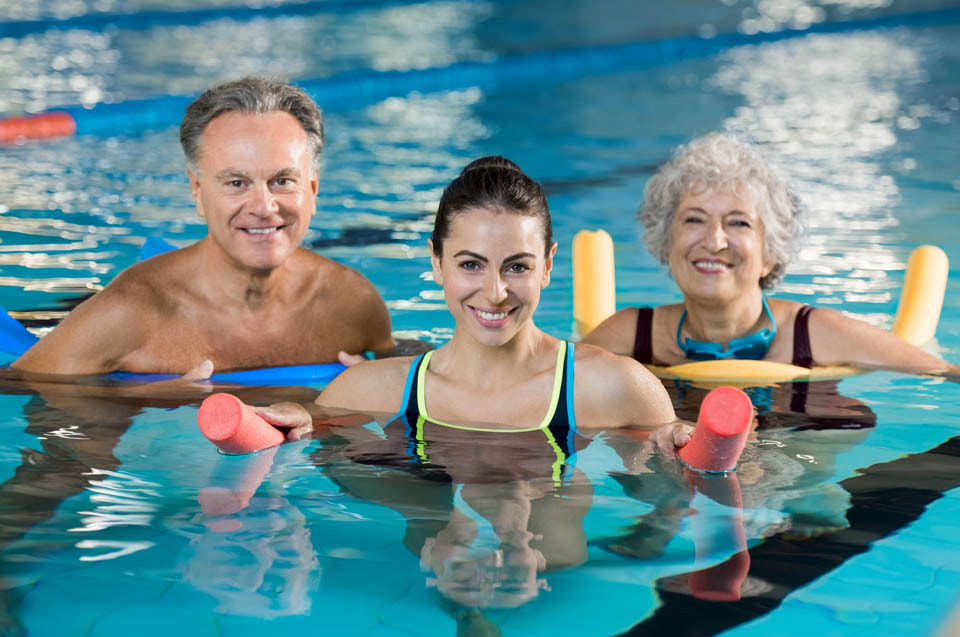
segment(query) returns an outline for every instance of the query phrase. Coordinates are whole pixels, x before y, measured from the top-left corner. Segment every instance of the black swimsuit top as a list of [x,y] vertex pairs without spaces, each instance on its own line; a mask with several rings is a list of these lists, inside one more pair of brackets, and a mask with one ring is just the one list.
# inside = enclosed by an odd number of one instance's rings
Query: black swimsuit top
[[[801,367],[812,368],[814,364],[810,344],[808,322],[810,313],[814,308],[809,305],[803,305],[798,312],[795,319],[793,357],[792,364]],[[653,340],[652,336],[653,320],[653,307],[639,307],[633,356],[637,361],[647,364],[653,364]]]
[[410,462],[421,465],[432,465],[429,455],[430,442],[425,431],[430,426],[502,435],[513,435],[539,431],[554,453],[553,476],[555,481],[561,481],[564,467],[576,451],[575,444],[576,429],[573,400],[574,360],[574,343],[561,342],[558,353],[553,392],[547,414],[537,426],[524,429],[498,429],[464,426],[447,423],[430,417],[426,410],[425,388],[425,377],[433,351],[420,355],[412,362],[405,385],[404,400],[399,412],[392,421],[401,421],[406,427],[409,444],[407,450]]

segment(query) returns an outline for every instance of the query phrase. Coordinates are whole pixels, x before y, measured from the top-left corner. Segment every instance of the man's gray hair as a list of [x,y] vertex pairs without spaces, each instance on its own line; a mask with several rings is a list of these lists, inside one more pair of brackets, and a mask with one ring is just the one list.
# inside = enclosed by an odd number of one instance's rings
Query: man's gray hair
[[235,112],[262,114],[284,112],[295,118],[306,132],[311,149],[311,165],[314,170],[319,168],[324,139],[322,115],[317,105],[305,91],[290,84],[260,77],[248,77],[213,87],[205,92],[188,106],[180,127],[180,139],[189,169],[196,174],[201,150],[201,137],[208,124],[217,117],[226,113]]
[[798,240],[803,232],[802,218],[806,209],[777,168],[768,162],[755,147],[730,134],[714,132],[696,139],[676,150],[672,159],[661,167],[645,186],[643,204],[637,215],[645,228],[644,240],[649,252],[662,263],[667,264],[671,247],[671,230],[676,209],[685,197],[710,189],[749,198],[756,206],[764,228],[764,257],[773,267],[770,273],[760,280],[760,288],[771,289],[783,276],[786,266],[796,256]]

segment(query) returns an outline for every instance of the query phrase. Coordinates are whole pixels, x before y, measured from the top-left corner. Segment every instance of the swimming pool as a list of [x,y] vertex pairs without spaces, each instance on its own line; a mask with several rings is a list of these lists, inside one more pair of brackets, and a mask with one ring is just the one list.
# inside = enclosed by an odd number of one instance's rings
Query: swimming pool
[[[604,227],[617,241],[618,305],[665,303],[678,297],[668,278],[643,249],[632,216],[645,180],[676,144],[716,127],[749,132],[796,177],[811,209],[810,237],[777,295],[829,306],[889,326],[908,253],[916,244],[933,243],[960,259],[956,143],[960,110],[956,16],[937,2],[684,2],[667,12],[639,12],[633,2],[504,1],[281,3],[241,10],[228,2],[154,3],[116,0],[64,4],[66,16],[7,6],[0,34],[0,110],[8,113],[196,93],[214,81],[253,72],[274,72],[321,88],[324,78],[369,80],[370,92],[325,102],[328,138],[319,205],[307,242],[326,254],[364,271],[387,299],[397,331],[440,343],[453,329],[437,289],[427,280],[426,237],[440,188],[470,159],[493,152],[511,157],[547,187],[561,251],[537,319],[554,336],[572,335],[569,244],[577,229]],[[358,440],[327,438],[245,458],[221,458],[195,428],[196,406],[86,401],[8,389],[1,395],[4,432],[0,461],[4,603],[31,634],[263,634],[281,629],[325,629],[334,634],[452,635],[458,627],[514,634],[885,634],[928,635],[941,628],[959,602],[960,551],[952,532],[959,506],[957,386],[935,380],[875,372],[812,391],[807,415],[791,415],[775,394],[741,483],[750,568],[739,603],[692,598],[681,574],[737,556],[729,536],[705,537],[703,532],[737,525],[736,513],[702,498],[689,503],[686,488],[664,467],[661,478],[626,476],[609,440],[597,440],[578,455],[577,470],[560,487],[532,475],[521,492],[490,492],[505,503],[531,504],[539,536],[529,544],[555,559],[549,568],[508,588],[499,605],[471,613],[437,593],[437,573],[420,569],[424,548],[452,514],[476,509],[471,493],[352,459]],[[184,244],[204,234],[193,210],[174,128],[135,112],[87,135],[2,148],[0,160],[0,304],[41,327],[135,259],[142,238],[159,235]],[[960,362],[960,299],[952,276],[935,345],[944,358]],[[807,25],[816,32],[753,45],[723,46],[723,36]],[[646,59],[641,53],[691,35],[706,37],[710,50],[675,49]],[[676,404],[688,417],[702,390],[671,384]],[[568,52],[565,65],[543,52]],[[413,500],[382,492],[386,484]],[[492,447],[491,458],[516,453]]]

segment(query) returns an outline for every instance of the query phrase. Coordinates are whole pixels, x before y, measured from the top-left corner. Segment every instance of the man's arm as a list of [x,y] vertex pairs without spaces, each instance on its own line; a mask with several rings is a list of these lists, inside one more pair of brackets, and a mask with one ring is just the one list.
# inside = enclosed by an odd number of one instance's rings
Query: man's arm
[[26,372],[71,375],[102,374],[117,370],[124,357],[142,346],[148,326],[148,313],[145,308],[137,307],[136,296],[108,287],[77,307],[53,330],[39,341],[12,364],[13,368]]

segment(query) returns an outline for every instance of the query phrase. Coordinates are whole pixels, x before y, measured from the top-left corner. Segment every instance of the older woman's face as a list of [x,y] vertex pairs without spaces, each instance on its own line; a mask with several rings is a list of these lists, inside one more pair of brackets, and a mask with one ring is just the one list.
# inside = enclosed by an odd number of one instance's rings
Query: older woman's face
[[708,301],[729,302],[750,291],[759,289],[759,280],[771,272],[772,266],[764,260],[763,223],[751,198],[734,192],[728,193],[708,189],[697,194],[691,194],[682,199],[675,212],[671,234],[672,241],[669,262],[672,277],[686,296]]

